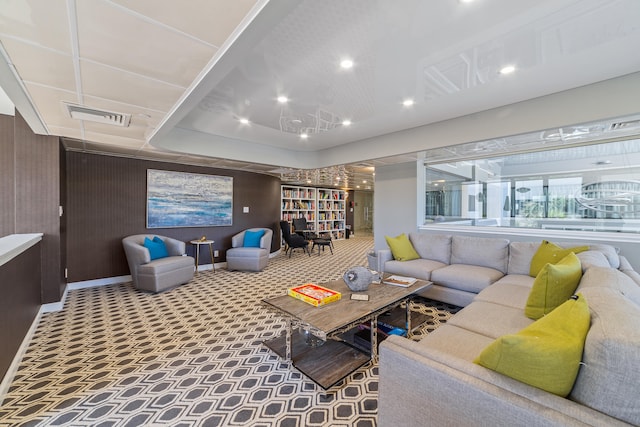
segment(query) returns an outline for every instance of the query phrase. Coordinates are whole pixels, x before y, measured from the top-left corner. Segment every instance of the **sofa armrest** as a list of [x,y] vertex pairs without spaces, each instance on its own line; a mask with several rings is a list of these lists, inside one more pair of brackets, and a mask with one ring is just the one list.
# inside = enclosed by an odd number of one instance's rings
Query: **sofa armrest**
[[451,355],[426,347],[403,337],[391,336],[380,344],[379,377],[378,420],[379,427],[399,426],[447,425],[577,426],[623,426],[627,424],[574,402],[530,386]]
[[151,261],[150,254],[148,249],[142,245],[134,242],[125,242],[124,247],[127,259],[130,265],[138,266],[147,263]]
[[176,239],[165,237],[163,239],[168,252],[170,256],[181,256],[186,253],[186,246],[185,242]]
[[382,249],[377,251],[378,266],[382,269],[380,270],[384,271],[384,267],[386,262],[394,259],[390,249]]
[[631,278],[634,282],[640,286],[640,274],[636,271],[633,268],[629,262],[624,256],[620,256],[620,265],[619,270]]

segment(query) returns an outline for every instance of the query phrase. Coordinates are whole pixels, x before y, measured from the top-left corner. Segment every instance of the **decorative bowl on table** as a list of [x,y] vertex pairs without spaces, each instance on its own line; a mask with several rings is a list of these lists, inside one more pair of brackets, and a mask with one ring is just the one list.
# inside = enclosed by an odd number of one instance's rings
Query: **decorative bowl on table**
[[361,266],[351,268],[344,273],[343,278],[349,289],[355,292],[366,291],[373,280],[373,276],[370,270],[366,268]]

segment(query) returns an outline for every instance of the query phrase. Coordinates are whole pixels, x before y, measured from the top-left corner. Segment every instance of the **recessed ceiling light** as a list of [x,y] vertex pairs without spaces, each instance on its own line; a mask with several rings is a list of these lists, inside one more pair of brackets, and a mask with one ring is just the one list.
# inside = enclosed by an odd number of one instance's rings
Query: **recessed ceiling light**
[[347,119],[346,121],[345,119],[342,123],[343,126],[349,126],[353,123],[351,121]]
[[403,106],[408,107],[413,106],[415,102],[413,99],[407,99],[403,101]]
[[306,133],[301,133],[300,136],[301,139],[306,139],[308,138],[308,134]]
[[365,184],[367,183],[367,180],[363,180],[362,183]]
[[354,64],[352,60],[348,59],[345,59],[340,62],[340,66],[345,69],[349,69],[353,67]]
[[290,100],[285,96],[279,96],[277,99],[278,102],[281,103],[286,103]]
[[510,65],[503,67],[499,72],[504,75],[512,73],[515,71],[515,66],[511,65]]
[[239,119],[240,123],[245,124],[249,124],[249,120],[246,118],[241,118]]

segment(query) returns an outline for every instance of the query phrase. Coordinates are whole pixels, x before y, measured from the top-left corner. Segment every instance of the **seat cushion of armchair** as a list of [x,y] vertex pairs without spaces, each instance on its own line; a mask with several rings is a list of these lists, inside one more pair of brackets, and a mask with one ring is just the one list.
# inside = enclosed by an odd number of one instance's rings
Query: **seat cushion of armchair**
[[239,247],[235,248],[232,248],[226,251],[227,260],[229,257],[234,258],[254,258],[262,256],[268,256],[268,251],[265,249],[257,247]]
[[186,256],[172,256],[154,260],[138,267],[138,277],[136,287],[143,290],[154,292],[160,292],[176,286],[182,284],[189,282],[193,277],[194,273],[194,258]]
[[269,258],[269,253],[267,249],[252,247],[238,247],[227,250],[226,254],[227,264],[227,269],[230,270],[255,271],[260,271],[267,266]]

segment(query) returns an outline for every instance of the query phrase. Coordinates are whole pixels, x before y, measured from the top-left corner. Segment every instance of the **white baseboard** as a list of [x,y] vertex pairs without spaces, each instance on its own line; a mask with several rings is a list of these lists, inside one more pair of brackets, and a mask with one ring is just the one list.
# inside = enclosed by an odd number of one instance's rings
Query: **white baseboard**
[[100,286],[104,286],[114,284],[124,283],[132,281],[131,275],[126,275],[124,276],[118,276],[106,278],[77,282],[73,282],[68,284],[68,289],[73,290],[81,289]]

